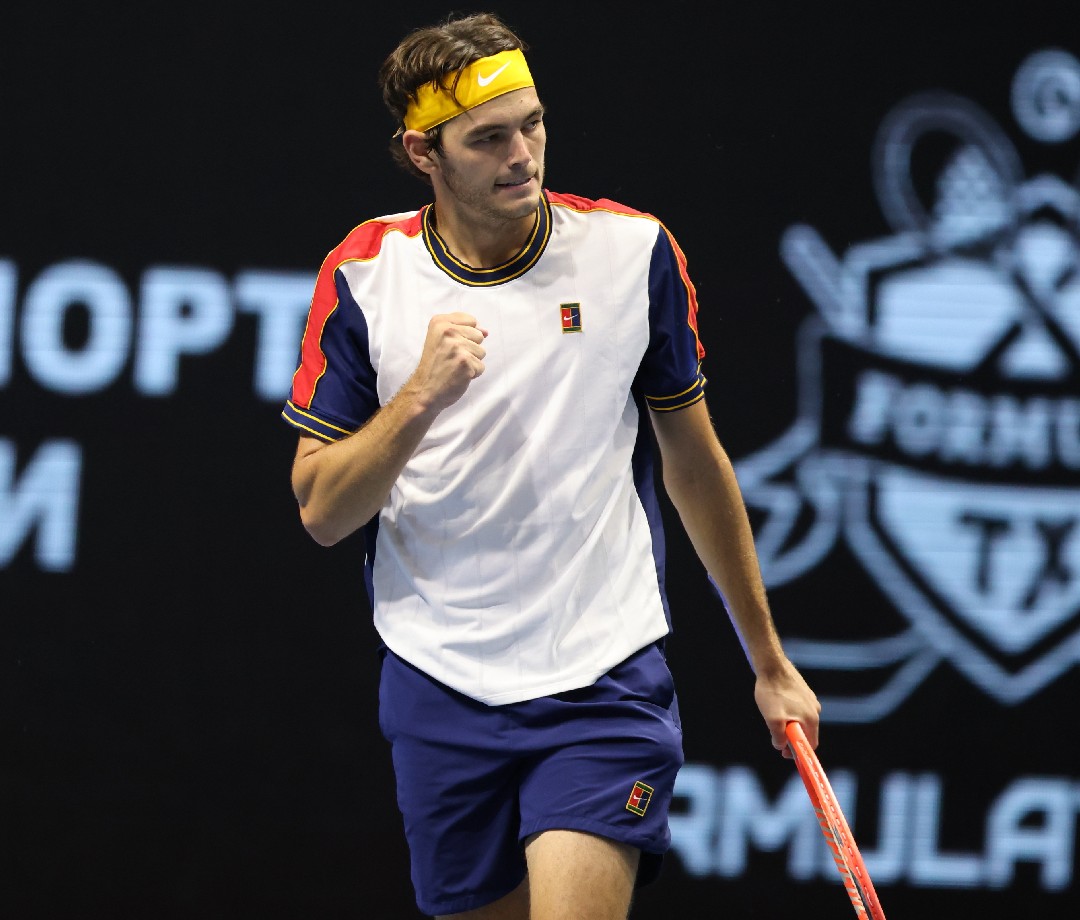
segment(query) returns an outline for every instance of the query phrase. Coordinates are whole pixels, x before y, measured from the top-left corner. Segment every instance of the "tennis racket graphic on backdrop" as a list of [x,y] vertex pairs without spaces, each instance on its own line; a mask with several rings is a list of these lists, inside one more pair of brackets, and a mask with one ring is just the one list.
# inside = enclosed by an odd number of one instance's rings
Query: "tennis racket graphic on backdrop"
[[886,920],[860,852],[821,764],[798,722],[789,722],[786,727],[786,733],[795,764],[805,786],[821,828],[843,880],[846,891],[860,920]]

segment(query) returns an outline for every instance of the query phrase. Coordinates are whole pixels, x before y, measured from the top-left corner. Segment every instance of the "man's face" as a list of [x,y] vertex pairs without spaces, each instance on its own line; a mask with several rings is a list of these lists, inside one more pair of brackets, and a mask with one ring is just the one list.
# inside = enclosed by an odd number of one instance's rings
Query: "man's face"
[[441,132],[442,154],[438,157],[439,171],[433,175],[438,201],[462,211],[467,218],[486,222],[516,220],[533,215],[539,204],[543,179],[546,138],[542,106],[534,88],[528,87],[499,96],[448,121]]

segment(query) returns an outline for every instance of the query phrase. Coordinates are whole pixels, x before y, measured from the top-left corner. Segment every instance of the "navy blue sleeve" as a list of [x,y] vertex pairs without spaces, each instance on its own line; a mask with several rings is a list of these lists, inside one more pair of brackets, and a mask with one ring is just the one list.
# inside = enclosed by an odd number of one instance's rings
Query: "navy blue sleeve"
[[653,411],[673,411],[690,405],[704,398],[705,379],[701,372],[700,363],[704,353],[698,335],[696,293],[686,271],[685,260],[667,230],[661,225],[652,251],[649,275],[649,316],[650,340],[639,370],[636,385]]
[[[317,347],[312,349],[306,342],[301,357],[301,371],[295,376],[292,398],[288,400],[282,413],[286,421],[305,432],[327,441],[340,440],[361,427],[379,408],[375,371],[369,359],[368,327],[362,310],[355,300],[342,274],[334,270],[334,302],[320,312],[313,302],[312,317],[321,317],[321,329],[309,331],[316,337]],[[301,383],[302,378],[311,382]]]

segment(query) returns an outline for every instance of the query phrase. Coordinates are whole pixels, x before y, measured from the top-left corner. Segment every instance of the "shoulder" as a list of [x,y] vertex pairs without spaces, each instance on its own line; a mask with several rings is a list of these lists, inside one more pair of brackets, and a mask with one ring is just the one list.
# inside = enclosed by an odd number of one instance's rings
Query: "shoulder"
[[657,216],[608,198],[592,199],[562,192],[546,191],[551,206],[553,218],[569,225],[603,225],[607,232],[617,233],[620,240],[636,240],[640,245],[680,252],[674,237]]
[[404,238],[416,238],[422,233],[423,209],[369,219],[354,227],[338,245],[330,251],[324,263],[324,267],[336,268],[346,261],[370,261],[378,256],[387,240],[395,234],[399,234]]
[[666,229],[658,218],[649,213],[608,198],[592,199],[574,195],[547,191],[555,226],[577,227],[581,233],[593,230],[607,234],[616,234],[620,241],[635,241],[643,247],[651,247],[668,235]]
[[571,194],[547,191],[547,196],[553,208],[558,208],[581,214],[604,213],[631,217],[642,218],[659,223],[656,217],[648,213],[607,198],[592,199]]

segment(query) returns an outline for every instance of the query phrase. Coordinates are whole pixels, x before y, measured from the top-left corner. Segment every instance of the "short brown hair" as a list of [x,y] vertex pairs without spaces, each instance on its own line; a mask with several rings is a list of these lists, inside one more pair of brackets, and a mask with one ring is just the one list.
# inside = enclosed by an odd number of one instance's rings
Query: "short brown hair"
[[[477,13],[469,15],[452,14],[438,24],[416,29],[407,35],[381,65],[378,80],[384,102],[398,126],[389,146],[393,160],[411,173],[430,183],[430,178],[412,164],[400,140],[404,130],[404,119],[409,102],[416,102],[418,88],[430,83],[436,83],[453,95],[457,82],[447,83],[449,77],[476,60],[504,51],[517,49],[526,50],[528,46],[494,13]],[[425,132],[429,143],[436,152],[440,151],[440,125]]]

